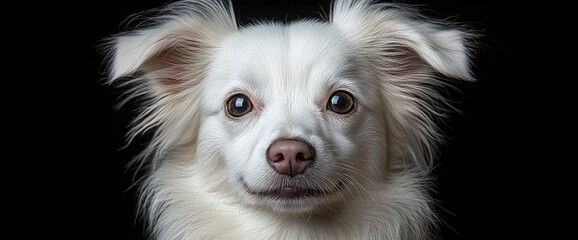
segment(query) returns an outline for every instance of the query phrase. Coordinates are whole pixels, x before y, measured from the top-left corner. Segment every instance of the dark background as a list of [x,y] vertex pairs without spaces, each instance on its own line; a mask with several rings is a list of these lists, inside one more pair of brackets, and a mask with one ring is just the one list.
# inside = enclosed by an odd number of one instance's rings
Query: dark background
[[[511,239],[542,238],[555,239],[562,234],[563,225],[557,219],[558,215],[566,215],[571,218],[570,209],[560,207],[575,189],[557,187],[560,180],[551,181],[553,174],[566,166],[563,162],[577,158],[565,156],[561,148],[564,141],[558,135],[570,135],[561,126],[567,116],[559,111],[558,88],[570,87],[559,84],[555,75],[558,61],[551,54],[558,46],[553,36],[558,36],[545,13],[552,15],[555,9],[544,5],[495,4],[484,1],[401,1],[407,3],[424,5],[429,15],[465,23],[482,33],[474,63],[474,72],[479,81],[474,84],[464,84],[461,107],[465,114],[451,117],[451,128],[445,129],[451,140],[442,147],[436,174],[438,186],[434,195],[439,201],[439,211],[445,221],[441,228],[442,239]],[[124,166],[147,139],[140,139],[134,145],[122,150],[127,123],[135,114],[128,108],[114,110],[121,91],[103,84],[103,56],[97,51],[102,39],[126,29],[121,24],[130,14],[162,6],[169,1],[106,0],[102,1],[83,1],[66,21],[67,33],[74,37],[66,44],[74,50],[71,65],[65,66],[76,74],[71,102],[80,103],[80,114],[83,118],[79,141],[73,140],[75,144],[82,144],[82,157],[74,159],[72,170],[67,170],[64,205],[71,213],[56,229],[76,239],[143,239],[141,223],[135,216],[135,190],[130,188],[132,175]],[[318,17],[329,9],[329,1],[265,1],[234,1],[234,8],[241,23],[250,23],[252,19],[290,20],[299,17]]]

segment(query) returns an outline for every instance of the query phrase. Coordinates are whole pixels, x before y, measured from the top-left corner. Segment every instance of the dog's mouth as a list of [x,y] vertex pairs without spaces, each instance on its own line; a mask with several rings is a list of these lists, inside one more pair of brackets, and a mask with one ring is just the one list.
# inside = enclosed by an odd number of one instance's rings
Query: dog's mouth
[[272,198],[281,199],[295,199],[309,197],[318,197],[327,196],[339,191],[343,188],[344,185],[343,182],[338,182],[338,183],[326,188],[311,188],[303,187],[296,185],[290,185],[282,186],[278,188],[274,188],[265,190],[253,190],[247,185],[245,181],[242,181],[243,184],[248,193],[254,195]]

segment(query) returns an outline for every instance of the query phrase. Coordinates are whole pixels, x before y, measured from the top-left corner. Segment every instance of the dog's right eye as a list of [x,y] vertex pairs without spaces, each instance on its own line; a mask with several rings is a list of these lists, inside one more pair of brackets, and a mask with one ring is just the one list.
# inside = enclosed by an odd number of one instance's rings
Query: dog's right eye
[[251,102],[248,97],[242,94],[237,94],[233,96],[227,101],[227,111],[230,116],[235,117],[240,117],[252,111],[253,107],[252,103]]

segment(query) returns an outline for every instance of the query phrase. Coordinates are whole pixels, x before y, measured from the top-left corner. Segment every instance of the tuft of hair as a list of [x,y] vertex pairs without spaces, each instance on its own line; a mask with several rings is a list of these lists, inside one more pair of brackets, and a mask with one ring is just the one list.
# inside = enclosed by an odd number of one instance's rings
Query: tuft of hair
[[471,68],[471,58],[474,48],[475,33],[456,23],[430,18],[420,13],[417,8],[399,3],[381,3],[371,0],[343,0],[333,3],[330,20],[342,30],[352,42],[360,56],[372,64],[378,72],[371,77],[376,77],[381,83],[387,111],[388,124],[391,142],[390,146],[399,146],[390,152],[391,156],[402,158],[406,161],[398,167],[416,166],[424,171],[430,169],[437,152],[437,147],[444,139],[438,124],[447,118],[449,111],[458,111],[443,93],[453,88],[451,80],[460,79],[468,81],[475,81]]
[[[191,109],[191,106],[199,106],[193,102],[197,101],[199,93],[198,84],[204,78],[207,64],[212,60],[212,50],[218,46],[218,41],[227,33],[237,29],[237,24],[232,12],[230,1],[192,0],[185,0],[169,4],[164,7],[132,16],[136,19],[140,17],[147,20],[138,25],[137,29],[121,33],[109,38],[103,46],[107,59],[108,82],[128,89],[119,107],[131,100],[138,99],[140,103],[139,115],[131,122],[131,128],[127,134],[127,145],[138,136],[154,129],[152,141],[133,162],[138,164],[139,169],[146,160],[150,160],[153,170],[157,160],[161,158],[173,147],[196,141],[195,133],[198,127],[199,109]],[[153,16],[143,18],[144,14]],[[190,109],[186,113],[182,109]],[[191,122],[183,121],[185,119],[191,120]]]

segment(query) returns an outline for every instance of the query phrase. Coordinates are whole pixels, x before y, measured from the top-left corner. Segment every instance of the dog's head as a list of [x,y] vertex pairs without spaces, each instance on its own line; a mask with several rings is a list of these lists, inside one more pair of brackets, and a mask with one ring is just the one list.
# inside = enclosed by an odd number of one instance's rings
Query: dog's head
[[132,136],[155,128],[156,134],[144,154],[151,160],[153,171],[165,161],[179,161],[186,165],[196,165],[197,173],[206,176],[207,188],[225,189],[247,204],[279,211],[303,212],[321,208],[350,195],[363,195],[374,185],[386,181],[390,172],[405,169],[427,170],[436,144],[440,139],[435,119],[445,112],[446,101],[436,89],[445,86],[445,78],[473,80],[469,70],[468,33],[417,17],[401,6],[370,4],[366,1],[336,1],[329,21],[300,21],[286,24],[261,23],[239,28],[228,5],[206,1],[191,1],[172,4],[148,27],[115,37],[111,42],[111,80],[133,75],[133,97],[141,96],[148,99],[132,131]]

